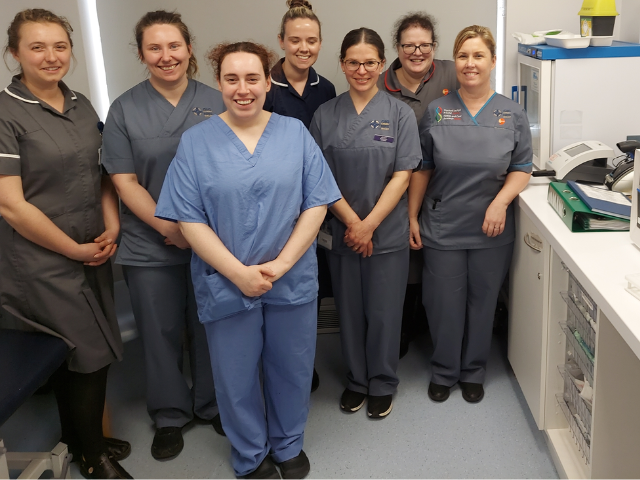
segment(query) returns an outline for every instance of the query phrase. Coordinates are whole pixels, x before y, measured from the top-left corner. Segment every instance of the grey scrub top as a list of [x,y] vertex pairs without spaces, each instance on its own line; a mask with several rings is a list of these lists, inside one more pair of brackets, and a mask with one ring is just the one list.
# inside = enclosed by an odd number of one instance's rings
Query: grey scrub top
[[[348,91],[320,106],[312,119],[310,131],[321,149],[335,178],[343,197],[360,218],[364,219],[374,208],[394,172],[415,169],[422,159],[415,113],[405,104],[379,90],[361,113],[357,113]],[[409,247],[409,226],[407,196],[406,191],[396,206],[375,230],[372,238],[374,255],[397,251]],[[347,227],[335,217],[330,222],[333,240],[332,252],[343,255],[356,254],[342,241]]]
[[[176,108],[151,85],[148,79],[119,96],[111,105],[103,133],[103,146],[102,163],[109,174],[136,174],[139,182],[157,203],[167,170],[176,153],[182,134],[191,127],[225,110],[220,92],[195,80],[190,80]],[[136,216],[123,202],[121,208],[121,226],[122,236],[116,263],[127,265],[156,267],[190,263],[191,250],[165,245],[163,236]]]
[[442,96],[455,93],[459,86],[456,73],[454,61],[434,59],[432,65],[426,74],[416,92],[412,92],[402,85],[398,80],[396,70],[402,67],[399,59],[396,59],[384,73],[379,78],[377,84],[378,88],[409,105],[413,110],[419,124],[429,103]]
[[[20,176],[25,200],[36,207],[67,235],[79,244],[92,242],[105,231],[101,203],[101,171],[98,160],[98,151],[101,141],[98,125],[99,119],[89,101],[82,95],[69,90],[63,82],[58,83],[65,97],[62,114],[36,98],[16,75],[10,85],[0,93],[0,175]],[[85,373],[93,372],[121,358],[122,346],[113,299],[113,282],[110,262],[97,267],[90,267],[33,243],[22,236],[0,216],[0,299],[3,306],[16,317],[33,328],[63,338],[71,349],[68,359],[69,369]]]
[[420,223],[422,241],[425,246],[443,250],[487,248],[499,247],[514,241],[515,231],[513,204],[508,207],[504,232],[496,237],[487,237],[481,230],[487,208],[502,188],[508,173],[516,171],[530,173],[532,169],[532,157],[531,132],[526,114],[520,105],[501,95],[495,93],[475,116],[471,116],[457,92],[431,102],[419,126],[423,156],[422,170],[433,170],[423,202]]

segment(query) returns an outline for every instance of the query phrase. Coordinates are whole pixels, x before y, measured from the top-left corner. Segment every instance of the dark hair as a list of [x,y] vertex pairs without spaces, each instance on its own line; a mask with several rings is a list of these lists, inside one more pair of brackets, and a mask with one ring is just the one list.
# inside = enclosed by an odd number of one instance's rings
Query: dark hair
[[143,36],[146,29],[154,25],[171,25],[177,28],[182,36],[186,44],[191,47],[191,55],[189,59],[189,63],[186,74],[188,78],[193,78],[198,74],[198,70],[197,60],[193,48],[193,43],[194,39],[185,23],[183,22],[180,14],[175,11],[169,12],[162,10],[155,11],[146,13],[137,23],[134,30],[135,40],[138,51],[139,58],[143,59],[142,46]]
[[397,20],[394,24],[392,38],[396,49],[401,43],[401,39],[402,33],[408,29],[414,27],[421,28],[432,33],[432,43],[437,44],[437,38],[435,28],[436,20],[430,15],[423,11],[417,11],[415,12],[410,12]]
[[62,27],[67,34],[70,46],[73,48],[73,43],[71,36],[73,29],[66,18],[55,14],[48,10],[42,9],[25,9],[16,14],[7,31],[7,43],[4,48],[3,53],[5,64],[9,68],[6,62],[6,58],[7,54],[17,52],[20,40],[20,30],[23,25],[30,22],[39,23],[49,23],[56,24]]
[[373,46],[377,50],[380,60],[384,61],[385,57],[384,53],[385,49],[384,43],[378,33],[371,29],[362,26],[361,28],[352,30],[346,34],[343,40],[340,51],[340,62],[345,59],[347,50],[351,47],[362,43]]
[[318,18],[312,10],[312,4],[306,0],[287,0],[287,5],[289,9],[284,15],[281,20],[279,38],[284,41],[285,33],[285,27],[287,22],[300,18],[306,18],[316,22],[318,24],[320,37],[320,41],[322,41],[321,24]]
[[468,40],[474,38],[481,38],[489,50],[493,58],[496,54],[496,44],[493,36],[489,28],[476,25],[471,26],[467,27],[460,31],[457,36],[454,43],[453,55],[454,59],[464,43]]
[[227,43],[229,42],[221,43],[215,46],[208,52],[207,57],[213,68],[215,77],[219,82],[220,78],[220,67],[225,57],[233,53],[244,52],[256,55],[260,60],[264,70],[265,78],[269,77],[270,71],[273,64],[277,61],[278,57],[271,49],[261,44],[245,41],[246,42]]

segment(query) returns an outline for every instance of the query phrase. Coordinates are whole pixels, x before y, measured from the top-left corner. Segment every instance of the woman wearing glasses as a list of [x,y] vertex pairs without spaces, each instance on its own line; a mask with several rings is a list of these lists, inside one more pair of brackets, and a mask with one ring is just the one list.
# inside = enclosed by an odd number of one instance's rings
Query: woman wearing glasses
[[[411,12],[397,20],[394,27],[393,41],[397,51],[398,57],[378,80],[378,88],[409,105],[415,113],[418,123],[421,120],[429,103],[438,98],[456,90],[458,86],[454,62],[447,60],[434,60],[437,43],[437,37],[434,25],[436,20],[424,12]],[[412,242],[411,246],[408,282],[404,302],[400,352],[401,359],[407,352],[410,343],[419,328],[418,318],[424,316],[421,294],[422,272],[422,250]]]
[[332,233],[332,247],[328,256],[335,298],[341,322],[341,337],[343,354],[349,370],[347,387],[343,393],[340,404],[343,411],[351,413],[360,409],[368,397],[368,415],[373,418],[383,418],[391,412],[393,395],[398,385],[397,371],[403,298],[408,272],[409,250],[409,227],[406,192],[411,172],[420,163],[421,155],[415,115],[407,105],[378,90],[377,81],[384,67],[384,44],[376,32],[366,27],[350,31],[343,40],[340,53],[340,64],[349,85],[349,91],[324,104],[316,111],[310,129],[326,158],[344,197],[330,208],[335,217],[330,222]]

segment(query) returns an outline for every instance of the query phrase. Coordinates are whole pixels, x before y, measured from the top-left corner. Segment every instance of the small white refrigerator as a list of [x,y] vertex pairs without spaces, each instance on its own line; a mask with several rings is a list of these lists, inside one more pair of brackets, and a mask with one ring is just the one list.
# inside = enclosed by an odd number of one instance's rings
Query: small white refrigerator
[[590,47],[579,49],[567,49],[545,45],[531,46],[519,44],[518,65],[519,85],[512,88],[512,98],[520,103],[526,110],[532,132],[535,167],[544,169],[549,156],[567,145],[586,140],[597,140],[611,147],[618,153],[615,144],[626,139],[628,135],[640,135],[640,117],[637,113],[637,107],[640,103],[640,44],[614,41],[610,47]]

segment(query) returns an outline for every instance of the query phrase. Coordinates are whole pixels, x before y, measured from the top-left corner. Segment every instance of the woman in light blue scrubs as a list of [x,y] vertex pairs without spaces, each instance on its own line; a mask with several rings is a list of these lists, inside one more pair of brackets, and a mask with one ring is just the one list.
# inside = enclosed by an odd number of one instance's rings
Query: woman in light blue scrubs
[[[282,18],[278,39],[285,56],[274,65],[270,72],[271,88],[267,94],[264,110],[295,118],[302,121],[308,129],[312,118],[319,106],[336,96],[335,88],[330,81],[316,73],[312,66],[316,61],[322,44],[321,25],[309,2],[305,0],[287,0],[289,9]],[[319,288],[318,299],[318,314],[322,299],[333,296],[325,249],[319,247],[316,252],[318,261]],[[311,391],[315,391],[319,385],[319,377],[314,367]]]
[[283,478],[303,478],[310,470],[309,460],[302,448],[309,403],[316,339],[317,263],[315,253],[315,239],[327,208],[340,198],[340,193],[320,150],[301,121],[262,110],[266,94],[270,87],[269,68],[276,56],[264,47],[250,42],[217,45],[209,55],[228,111],[190,129],[184,134],[163,186],[156,212],[156,217],[177,221],[183,234],[194,250],[192,270],[200,319],[206,330],[222,423],[232,446],[232,463],[237,476],[247,478],[280,478],[274,463],[278,465]]
[[416,116],[408,105],[379,90],[376,83],[384,67],[384,44],[376,32],[365,27],[350,31],[343,40],[340,53],[340,65],[349,84],[349,91],[324,104],[316,111],[310,130],[324,154],[344,197],[330,209],[336,218],[331,219],[332,244],[328,256],[335,298],[340,320],[342,351],[349,370],[347,376],[348,384],[341,397],[340,406],[347,413],[358,411],[368,399],[368,416],[374,418],[384,418],[391,412],[393,395],[399,382],[397,374],[403,302],[409,267],[409,227],[406,191],[412,170],[419,165],[421,158]]
[[[217,407],[204,329],[199,322],[190,271],[191,249],[175,224],[154,217],[155,207],[166,172],[175,154],[182,133],[189,128],[224,110],[220,92],[192,79],[197,72],[197,65],[188,28],[178,13],[159,10],[145,14],[135,27],[135,34],[139,58],[147,67],[149,78],[118,97],[111,106],[103,133],[103,165],[110,174],[122,201],[121,217],[122,238],[116,261],[121,265],[129,289],[135,320],[143,342],[147,387],[147,408],[156,428],[151,450],[152,456],[158,460],[174,457],[183,449],[182,427],[196,417],[212,423],[218,433],[223,434]],[[183,353],[183,335],[186,329],[189,341],[190,368],[193,386],[189,387],[182,373]]]
[[460,31],[454,43],[454,59],[460,88],[457,92],[431,102],[420,124],[423,159],[421,170],[413,174],[409,191],[409,209],[412,243],[424,250],[423,298],[435,351],[431,359],[432,375],[428,393],[432,400],[443,403],[448,397],[452,386],[459,382],[464,400],[474,403],[483,399],[486,366],[490,351],[493,319],[499,291],[510,264],[515,233],[512,201],[527,185],[532,167],[531,134],[526,114],[518,104],[491,89],[491,72],[495,66],[495,42],[489,29],[475,25]]

